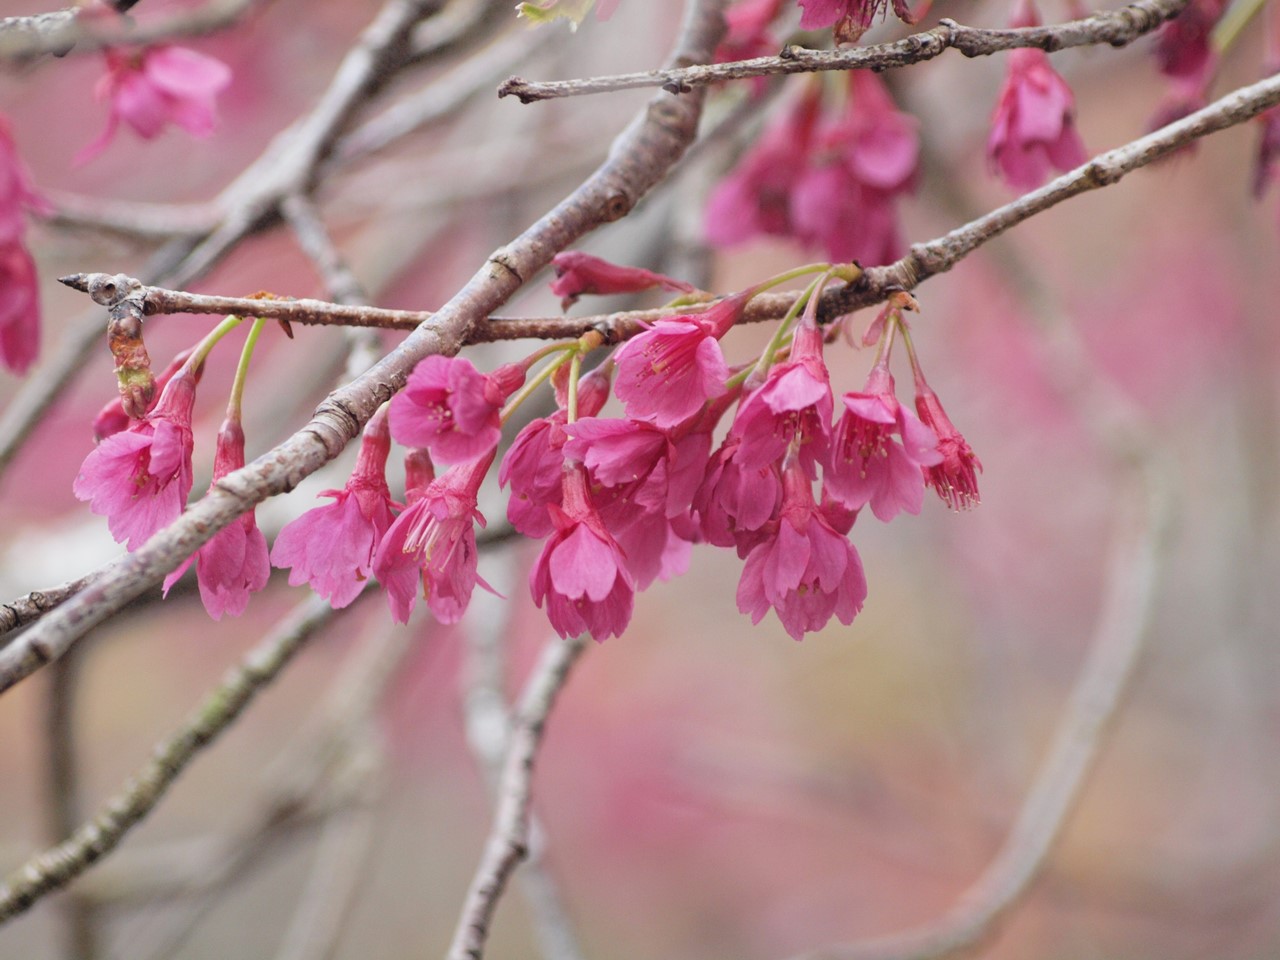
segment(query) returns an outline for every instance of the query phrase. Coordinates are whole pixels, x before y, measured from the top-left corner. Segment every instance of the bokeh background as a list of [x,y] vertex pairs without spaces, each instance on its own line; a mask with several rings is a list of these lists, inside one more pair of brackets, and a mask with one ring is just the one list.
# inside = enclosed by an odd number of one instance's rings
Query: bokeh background
[[[867,569],[871,598],[856,621],[793,643],[771,616],[755,628],[736,610],[737,559],[699,546],[687,575],[643,594],[628,633],[587,651],[553,716],[534,788],[548,871],[586,957],[775,958],[927,924],[955,904],[995,857],[1045,757],[1093,638],[1131,478],[1122,458],[1098,443],[1097,416],[1119,397],[1157,461],[1173,502],[1147,641],[1081,795],[1038,879],[979,949],[987,958],[1262,958],[1280,955],[1280,651],[1278,203],[1247,196],[1259,125],[1246,123],[1164,163],[1038,217],[922,287],[914,334],[934,387],[984,463],[981,507],[958,515],[931,499],[920,517],[862,518],[852,533]],[[397,632],[387,680],[367,709],[351,707],[351,677],[364,677],[389,620],[377,596],[338,619],[183,777],[157,811],[74,889],[93,909],[97,957],[313,957],[299,932],[334,927],[330,956],[371,960],[442,954],[490,824],[490,802],[464,719],[468,696],[496,643],[512,696],[549,633],[523,582],[537,545],[515,543],[486,553],[480,569],[510,599],[480,602],[456,629],[419,619]],[[428,308],[443,302],[488,256],[577,183],[648,95],[638,91],[525,106],[482,94],[454,117],[326,180],[319,206],[355,273],[383,305]],[[39,185],[53,193],[186,205],[209,200],[315,99],[378,3],[311,4],[274,0],[237,28],[191,44],[234,67],[216,136],[198,142],[177,131],[145,144],[124,131],[103,157],[79,169],[70,160],[106,121],[91,89],[104,67],[98,55],[45,61],[0,77],[0,106]],[[303,592],[277,577],[241,620],[208,621],[192,588],[145,600],[86,639],[61,683],[73,690],[82,810],[93,811]],[[71,483],[92,442],[88,420],[114,388],[105,345],[0,482],[0,591],[6,599],[86,572],[116,552],[102,522],[71,497]],[[902,106],[919,116],[928,158],[919,192],[901,208],[906,236],[926,240],[1013,196],[986,172],[983,145],[1004,62],[951,55],[888,78]],[[813,257],[783,240],[712,254],[699,245],[701,199],[758,129],[756,116],[706,148],[634,216],[587,239],[585,249],[731,290]],[[50,670],[0,697],[0,867],[6,872],[49,843],[47,719],[55,684]],[[544,79],[648,68],[660,63],[679,23],[678,0],[625,0],[612,21],[546,29],[513,72]],[[1146,39],[1125,50],[1070,50],[1053,58],[1077,93],[1081,134],[1093,154],[1140,136],[1165,92]],[[335,382],[342,333],[299,328],[294,340],[266,337],[246,397],[250,457],[290,433]],[[83,317],[87,302],[53,280],[75,270],[138,271],[151,247],[99,231],[34,224],[29,238],[40,268],[47,345]],[[318,277],[282,229],[247,240],[195,290],[323,295]],[[54,897],[0,930],[0,956],[34,960],[70,956],[66,904]],[[196,489],[203,489],[234,356],[212,363],[198,403]],[[538,938],[519,885],[500,905],[490,956],[530,956]],[[148,321],[151,355],[165,358],[209,327],[207,319],[179,316]],[[261,525],[276,528],[345,476],[341,466],[260,511]],[[1224,62],[1218,93],[1260,75],[1261,41],[1251,29]],[[871,357],[841,345],[828,358],[838,389],[858,389]],[[930,15],[999,26],[1005,4],[939,2]],[[557,308],[540,277],[507,312],[542,316]],[[337,760],[315,761],[336,716],[355,732]],[[310,775],[320,779],[300,812],[272,806]],[[744,359],[768,334],[736,330],[726,351]],[[392,93],[404,96],[450,70],[450,63],[420,72]],[[713,96],[708,124],[730,113],[740,89]],[[345,877],[350,893],[327,902],[316,886]],[[140,18],[184,6],[145,0]],[[520,348],[477,351],[482,366]],[[1044,4],[1047,20],[1071,16],[1065,4]],[[2,3],[4,15],[37,12],[30,4]],[[901,35],[893,22],[869,39]]]

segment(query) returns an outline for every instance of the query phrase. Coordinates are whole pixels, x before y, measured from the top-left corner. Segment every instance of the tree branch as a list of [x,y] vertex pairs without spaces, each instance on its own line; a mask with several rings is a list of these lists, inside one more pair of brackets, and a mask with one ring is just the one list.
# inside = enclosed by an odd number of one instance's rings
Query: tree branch
[[448,955],[448,960],[481,960],[493,914],[510,877],[526,853],[532,797],[532,779],[537,752],[541,744],[550,712],[572,668],[589,643],[585,636],[570,640],[553,640],[544,650],[527,683],[516,712],[498,792],[499,798],[494,821],[482,858],[471,884]]
[[34,857],[10,875],[0,888],[0,924],[23,912],[47,892],[62,887],[114,848],[128,831],[150,812],[191,760],[218,737],[277,675],[315,632],[336,614],[324,599],[313,595],[301,604],[231,672],[178,731],[158,745],[151,759],[126,783],[122,791],[108,801],[93,819],[79,827],[66,841]]
[[987,29],[964,26],[944,18],[936,28],[893,42],[820,51],[789,45],[779,56],[754,58],[749,60],[553,82],[535,82],[513,76],[498,87],[498,97],[517,96],[523,103],[644,87],[660,87],[672,93],[683,93],[706,85],[744,78],[839,70],[899,68],[932,59],[952,48],[971,58],[1017,48],[1037,48],[1050,52],[1071,47],[1105,44],[1120,48],[1178,15],[1190,0],[1138,0],[1120,10],[1107,11],[1057,25],[1004,29]]

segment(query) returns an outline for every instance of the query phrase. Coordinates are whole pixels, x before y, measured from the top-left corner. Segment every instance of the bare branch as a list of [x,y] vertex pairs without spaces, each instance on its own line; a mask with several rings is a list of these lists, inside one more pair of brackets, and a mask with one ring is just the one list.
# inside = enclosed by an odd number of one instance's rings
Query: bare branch
[[33,591],[8,603],[0,605],[0,649],[7,642],[2,639],[17,628],[37,620],[46,613],[80,591],[94,579],[97,574],[90,574],[64,582],[54,587]]
[[498,88],[499,97],[516,96],[524,103],[550,99],[645,87],[660,87],[672,93],[682,93],[706,85],[744,78],[840,70],[897,68],[930,60],[953,48],[971,58],[1017,48],[1037,48],[1050,52],[1071,47],[1106,44],[1120,48],[1178,15],[1190,0],[1138,0],[1120,10],[1103,12],[1057,25],[996,30],[964,26],[944,18],[936,28],[892,42],[824,51],[789,45],[779,56],[754,58],[749,60],[553,82],[535,82],[512,76]]
[[336,614],[326,601],[314,595],[305,600],[226,677],[180,729],[158,745],[151,759],[127,782],[121,792],[106,802],[94,818],[80,827],[64,842],[36,856],[12,873],[0,887],[0,924],[25,911],[43,895],[63,886],[113,849],[127,832],[152,810],[189,762],[228,727],[303,647],[308,639]]
[[447,960],[481,960],[493,914],[511,875],[525,855],[532,798],[532,779],[537,752],[541,744],[549,714],[572,668],[590,642],[586,637],[570,640],[554,640],[546,648],[527,682],[516,713],[499,789],[499,800],[494,822],[480,863],[471,884]]
[[[205,5],[142,26],[124,18],[108,25],[96,17],[84,17],[84,8],[78,7],[33,16],[0,18],[0,61],[24,62],[43,55],[63,56],[70,52],[89,53],[116,46],[144,46],[160,42],[212,33],[233,26],[253,8],[267,0],[210,0]],[[134,4],[114,4],[120,10]]]

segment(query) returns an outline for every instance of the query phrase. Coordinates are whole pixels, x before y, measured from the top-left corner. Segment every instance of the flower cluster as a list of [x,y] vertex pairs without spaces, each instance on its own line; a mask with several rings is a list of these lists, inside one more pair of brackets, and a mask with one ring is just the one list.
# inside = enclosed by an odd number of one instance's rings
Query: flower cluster
[[[771,609],[796,640],[836,619],[850,624],[868,595],[861,559],[847,536],[865,506],[881,521],[921,510],[926,485],[957,510],[977,502],[977,460],[925,381],[900,311],[916,306],[907,294],[897,295],[864,337],[880,346],[864,388],[835,397],[824,358],[828,333],[816,321],[821,290],[832,277],[854,278],[856,267],[803,267],[697,309],[676,309],[617,347],[592,371],[581,373],[582,357],[604,344],[598,330],[483,374],[465,357],[428,356],[416,366],[403,390],[369,420],[348,483],[282,529],[270,553],[251,513],[219,532],[165,582],[166,591],[194,562],[203,603],[214,618],[242,613],[251,594],[266,585],[269,564],[288,569],[291,585],[309,584],[337,609],[352,603],[372,578],[381,582],[394,620],[405,623],[421,597],[437,620],[452,624],[464,615],[476,586],[490,589],[478,570],[476,526],[487,523],[477,504],[481,486],[496,462],[504,422],[546,380],[555,388],[557,409],[520,429],[501,459],[496,480],[510,491],[506,515],[515,531],[545,543],[528,579],[532,596],[561,636],[588,633],[599,640],[622,633],[630,621],[636,592],[686,570],[694,543],[734,549],[743,563],[737,606],[756,623]],[[192,485],[192,411],[199,372],[213,344],[241,320],[232,317],[203,339],[168,376],[153,410],[122,425],[114,408],[99,416],[102,440],[86,460],[74,489],[132,551],[181,514]],[[759,292],[787,279],[819,272],[761,354],[747,365],[731,367],[720,344]],[[213,485],[246,462],[239,407],[249,355],[264,321],[257,320],[246,344],[215,454]],[[591,290],[656,283],[683,289],[681,282],[588,258],[571,261],[586,271]],[[898,401],[888,363],[897,337],[905,344],[916,380],[916,411]],[[408,448],[404,504],[394,501],[385,472],[393,439]],[[612,392],[625,409],[621,417],[600,416]]]
[[869,71],[850,71],[844,105],[834,112],[826,111],[821,86],[813,83],[766,130],[712,194],[706,210],[706,237],[715,246],[728,247],[761,235],[787,236],[823,251],[831,261],[880,265],[898,258],[904,249],[898,230],[897,198],[914,190],[918,176],[919,143],[915,119],[897,110],[881,79]]

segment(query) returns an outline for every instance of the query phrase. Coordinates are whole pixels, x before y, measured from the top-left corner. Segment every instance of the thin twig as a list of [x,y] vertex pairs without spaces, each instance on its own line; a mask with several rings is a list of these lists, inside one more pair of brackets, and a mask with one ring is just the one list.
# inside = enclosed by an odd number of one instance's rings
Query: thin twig
[[[50,681],[46,694],[46,720],[47,800],[45,806],[48,819],[48,843],[57,845],[70,837],[81,821],[79,764],[77,755],[75,721],[80,675],[85,648],[81,647],[58,662],[50,673]],[[65,944],[64,956],[69,960],[95,960],[98,941],[95,903],[75,892],[67,892],[57,902]]]
[[15,629],[35,621],[46,613],[83,589],[98,574],[94,573],[73,579],[53,587],[34,591],[0,606],[0,649],[8,642],[4,638]]
[[512,874],[526,853],[532,796],[532,780],[537,753],[542,741],[548,716],[572,668],[589,643],[586,637],[569,640],[554,639],[543,652],[528,681],[516,712],[500,784],[497,811],[483,855],[471,884],[448,955],[448,960],[481,960],[493,914]]
[[1122,47],[1178,15],[1190,0],[1138,0],[1118,11],[1107,11],[1057,25],[1004,29],[973,28],[945,18],[936,28],[892,42],[831,50],[813,50],[796,46],[786,47],[780,55],[747,60],[553,82],[535,82],[512,76],[498,88],[499,97],[517,96],[524,104],[540,100],[658,86],[672,93],[682,93],[706,85],[744,78],[839,70],[899,68],[932,59],[951,48],[971,58],[1017,48],[1037,48],[1050,52],[1070,47],[1105,44]]
[[60,888],[112,850],[132,827],[150,812],[191,760],[226,729],[304,646],[307,640],[336,614],[326,601],[313,595],[298,606],[236,666],[181,728],[157,746],[151,759],[128,780],[121,791],[102,806],[94,818],[80,826],[66,841],[39,854],[11,874],[0,887],[0,923],[22,913],[47,892]]

